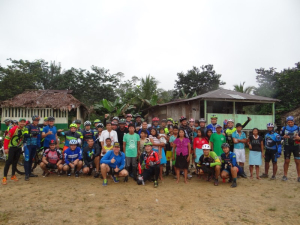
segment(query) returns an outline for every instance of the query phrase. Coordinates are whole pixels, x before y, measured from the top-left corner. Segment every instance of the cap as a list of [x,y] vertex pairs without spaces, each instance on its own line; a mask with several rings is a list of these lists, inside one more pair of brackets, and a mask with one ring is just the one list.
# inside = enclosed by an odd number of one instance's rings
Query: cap
[[218,124],[217,123],[216,128],[222,128],[222,126]]
[[114,147],[120,148],[120,143],[119,142],[115,142],[113,146]]
[[24,121],[26,122],[26,119],[25,118],[21,118],[20,117],[19,122]]

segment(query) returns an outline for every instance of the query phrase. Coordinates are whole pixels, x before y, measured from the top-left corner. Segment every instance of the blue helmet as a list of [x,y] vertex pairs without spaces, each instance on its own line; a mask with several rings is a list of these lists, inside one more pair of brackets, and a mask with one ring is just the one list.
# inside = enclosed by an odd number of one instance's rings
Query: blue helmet
[[69,145],[77,145],[78,143],[79,142],[75,139],[73,139],[69,141]]
[[268,123],[267,125],[267,129],[269,127],[273,127],[274,129],[274,124],[272,123]]
[[286,119],[286,121],[294,121],[294,117],[292,116],[288,116]]

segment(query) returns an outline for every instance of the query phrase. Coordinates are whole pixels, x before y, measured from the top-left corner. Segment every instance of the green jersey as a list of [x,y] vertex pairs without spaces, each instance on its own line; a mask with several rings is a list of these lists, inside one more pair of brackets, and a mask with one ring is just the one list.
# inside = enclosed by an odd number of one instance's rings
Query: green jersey
[[226,142],[226,140],[225,136],[221,133],[222,134],[214,133],[213,133],[210,138],[210,142],[214,143],[213,144],[213,151],[218,155],[216,156],[221,156],[221,155],[223,152],[221,146],[222,144]]
[[140,136],[136,133],[132,134],[126,133],[123,138],[123,142],[126,142],[126,146],[125,155],[127,157],[137,157],[137,144],[140,140]]

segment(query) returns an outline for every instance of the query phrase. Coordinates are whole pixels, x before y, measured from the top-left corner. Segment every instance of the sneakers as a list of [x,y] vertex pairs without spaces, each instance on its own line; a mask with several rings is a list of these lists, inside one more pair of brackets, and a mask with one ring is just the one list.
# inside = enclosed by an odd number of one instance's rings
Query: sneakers
[[2,184],[5,185],[7,184],[7,178],[5,176],[2,180]]
[[285,176],[283,176],[282,179],[282,181],[287,181],[289,179]]
[[71,170],[68,170],[67,172],[67,176],[70,177],[71,175]]
[[11,178],[11,180],[18,181],[18,177],[17,179],[16,175],[13,175]]
[[154,181],[154,188],[157,188],[158,186],[158,181]]
[[29,181],[29,176],[27,175],[25,175],[25,181]]
[[48,171],[44,173],[43,176],[44,177],[48,177],[50,173],[49,171]]
[[241,177],[243,178],[247,178],[247,174],[246,176],[245,171],[242,175],[241,173]]
[[78,178],[79,176],[79,171],[76,171],[75,173],[75,177]]
[[236,182],[232,182],[231,187],[233,188],[237,187],[237,183]]
[[38,177],[38,175],[36,175],[32,173],[31,172],[30,177]]
[[124,179],[124,182],[128,182],[128,176],[127,175]]
[[100,174],[98,173],[100,172],[96,172],[94,175],[94,178],[98,178]]
[[111,176],[114,182],[115,183],[119,183],[119,182],[118,178],[112,175],[113,176]]
[[107,179],[104,179],[103,182],[102,186],[103,184],[103,186],[107,186]]
[[276,178],[276,176],[272,175],[271,180],[275,180]]
[[187,173],[187,178],[190,179],[192,178],[192,175],[188,174]]
[[261,178],[268,178],[268,174],[263,173],[260,177]]
[[219,182],[218,179],[215,179],[214,182],[214,186],[218,186]]

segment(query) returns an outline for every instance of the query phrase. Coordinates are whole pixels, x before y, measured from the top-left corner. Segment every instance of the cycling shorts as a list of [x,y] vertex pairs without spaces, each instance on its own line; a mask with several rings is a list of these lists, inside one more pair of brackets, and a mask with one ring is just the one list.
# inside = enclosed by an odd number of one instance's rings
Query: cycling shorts
[[290,159],[292,153],[293,153],[294,159],[300,159],[300,152],[299,145],[295,145],[289,146],[291,145],[285,145],[284,148],[284,158],[286,159]]
[[266,149],[265,154],[265,162],[269,163],[272,159],[272,163],[277,163],[277,155],[276,157],[277,153],[277,150],[274,150]]

